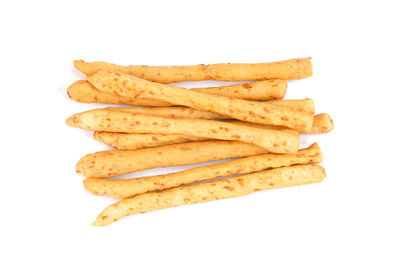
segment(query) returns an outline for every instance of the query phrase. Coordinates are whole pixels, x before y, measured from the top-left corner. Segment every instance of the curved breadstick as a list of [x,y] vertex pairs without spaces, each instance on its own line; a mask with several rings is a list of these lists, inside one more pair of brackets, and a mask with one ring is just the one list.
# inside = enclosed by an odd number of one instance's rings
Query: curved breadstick
[[91,75],[101,70],[120,72],[129,74],[151,81],[162,83],[169,83],[185,81],[215,80],[228,81],[247,81],[273,79],[293,80],[305,78],[311,76],[313,72],[312,69],[311,57],[307,58],[301,58],[288,60],[279,62],[251,64],[217,64],[207,65],[185,66],[120,66],[104,62],[95,62],[89,63],[82,60],[77,60],[73,61],[74,66],[80,71],[87,75]]
[[96,131],[104,131],[134,133],[179,134],[205,138],[225,140],[236,140],[257,145],[275,153],[293,153],[297,151],[299,144],[299,135],[297,131],[285,129],[279,130],[248,126],[232,123],[198,119],[177,119],[130,113],[119,111],[99,109],[96,109],[76,114],[67,119],[66,123],[71,126]]
[[[283,80],[270,80],[266,81],[261,81],[253,83],[248,83],[236,85],[205,88],[192,88],[193,91],[231,97],[249,100],[263,100],[280,99],[284,97],[287,87],[287,82]],[[70,97],[78,102],[89,103],[127,104],[129,105],[146,106],[174,106],[170,103],[156,100],[157,99],[138,99],[128,98],[112,93],[107,93],[99,90],[92,85],[87,81],[82,80],[73,83],[67,88],[67,92]]]
[[194,164],[209,161],[248,156],[267,153],[268,151],[257,146],[236,141],[205,141],[203,142],[197,142],[169,145],[143,149],[118,151],[116,150],[102,151],[86,155],[80,159],[76,166],[76,171],[83,174],[86,177],[110,177],[158,167],[163,167]]
[[312,125],[313,117],[311,113],[302,112],[266,102],[265,103],[231,98],[192,91],[175,86],[161,84],[148,81],[123,73],[116,73],[104,71],[100,71],[86,78],[96,87],[103,91],[114,93],[125,96],[136,98],[154,98],[164,101],[201,110],[213,112],[233,118],[254,123],[266,125],[276,125],[283,126],[303,132],[310,132]]
[[300,150],[295,154],[270,154],[256,155],[214,165],[204,166],[194,168],[170,174],[128,179],[111,180],[95,178],[88,178],[84,180],[84,187],[89,191],[95,195],[108,196],[119,198],[128,198],[140,194],[152,191],[162,190],[182,185],[215,178],[237,174],[245,174],[260,171],[267,169],[288,166],[296,164],[318,163],[322,161],[322,154],[317,142],[308,148]]
[[175,188],[159,192],[152,192],[141,194],[131,198],[122,200],[107,207],[97,218],[93,225],[96,226],[103,226],[108,225],[126,216],[146,212],[179,206],[215,200],[231,198],[246,195],[261,190],[272,189],[305,184],[317,183],[322,181],[326,175],[323,167],[316,165],[296,165],[298,166],[283,167],[241,176],[234,177],[207,183],[193,185]]

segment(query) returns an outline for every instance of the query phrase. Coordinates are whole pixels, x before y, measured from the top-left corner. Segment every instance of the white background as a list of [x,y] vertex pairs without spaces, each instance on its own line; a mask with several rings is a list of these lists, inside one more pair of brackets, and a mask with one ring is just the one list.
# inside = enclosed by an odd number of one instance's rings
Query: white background
[[[6,1],[2,2],[0,9],[1,41],[0,45],[1,103],[1,178],[0,269],[197,269],[400,269],[400,233],[399,208],[400,204],[399,149],[399,74],[400,70],[399,11],[395,1],[202,1],[92,1]],[[116,200],[93,196],[84,190],[82,184],[83,177],[74,172],[75,164],[84,154],[107,149],[104,145],[92,139],[89,132],[67,127],[63,121],[74,113],[104,105],[80,104],[69,99],[66,94],[67,85],[85,77],[73,69],[72,60],[105,61],[121,64],[178,65],[227,62],[265,62],[312,56],[314,77],[289,83],[287,98],[313,98],[318,111],[332,114],[336,129],[328,135],[302,137],[306,145],[318,140],[323,151],[327,178],[320,184],[261,192],[245,197],[176,208],[127,217],[105,228],[92,227],[91,223],[104,208]],[[211,84],[205,82],[181,84],[185,86],[202,86]],[[145,173],[165,173],[173,170],[159,169]]]

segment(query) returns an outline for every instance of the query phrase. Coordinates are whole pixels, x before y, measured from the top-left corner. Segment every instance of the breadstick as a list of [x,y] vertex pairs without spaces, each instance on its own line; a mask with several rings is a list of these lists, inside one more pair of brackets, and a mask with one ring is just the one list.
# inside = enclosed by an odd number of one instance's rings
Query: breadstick
[[131,98],[102,91],[99,90],[85,80],[80,80],[70,85],[67,90],[68,96],[72,99],[79,102],[86,103],[96,103],[119,104],[124,104],[140,106],[173,106],[173,104],[166,102],[156,100],[136,98]]
[[96,226],[102,226],[109,225],[125,216],[184,205],[243,196],[261,190],[273,189],[298,185],[316,183],[321,182],[326,176],[324,168],[317,165],[297,165],[294,166],[278,168],[246,175],[223,179],[212,182],[180,187],[175,188],[159,192],[151,192],[138,195],[134,197],[122,200],[107,207],[97,218],[93,225]]
[[207,65],[185,66],[120,66],[104,62],[95,62],[89,63],[82,60],[76,60],[72,63],[78,70],[87,75],[91,75],[101,70],[127,73],[147,80],[162,83],[169,83],[185,81],[217,80],[224,81],[247,81],[273,79],[293,80],[305,78],[311,76],[313,72],[312,69],[311,57],[305,58],[292,59],[279,62],[251,64],[215,64]]
[[165,145],[175,144],[187,142],[196,142],[208,140],[207,138],[194,137],[194,136],[166,134],[134,134],[128,133],[106,132],[100,132],[96,131],[93,135],[93,138],[104,143],[105,144],[116,149],[123,150],[131,150],[151,147],[155,147]]
[[297,151],[299,144],[299,133],[293,130],[283,130],[269,129],[239,125],[232,123],[198,119],[176,119],[130,113],[118,111],[99,109],[96,109],[85,112],[76,114],[67,119],[66,123],[71,126],[90,130],[99,131],[124,132],[131,133],[153,133],[186,135],[213,139],[228,140],[236,140],[257,145],[275,153],[293,153]]
[[[153,147],[165,145],[172,144],[187,142],[202,141],[207,139],[198,137],[182,135],[151,134],[141,134],[106,132],[94,132],[94,138],[112,147],[120,150],[137,149],[149,147]],[[327,133],[333,129],[333,123],[328,114],[318,114],[314,116],[313,126],[309,134],[314,134]],[[273,128],[277,126],[266,126],[264,127]],[[234,122],[237,124],[241,124],[241,122]],[[330,119],[330,122],[325,120]],[[261,128],[263,126],[257,125]],[[247,125],[250,123],[246,123]]]
[[[204,88],[192,88],[193,91],[231,97],[249,100],[265,100],[280,99],[284,97],[287,87],[287,82],[283,80],[270,80],[266,81],[261,81],[253,83],[248,83],[236,85]],[[79,102],[90,103],[129,104],[127,105],[148,106],[173,106],[170,103],[151,99],[136,99],[128,98],[112,93],[107,93],[99,90],[93,86],[87,81],[81,80],[70,85],[67,90],[68,95],[73,99]]]
[[258,124],[283,126],[303,132],[310,132],[312,125],[312,114],[298,111],[274,104],[236,99],[192,91],[175,86],[161,84],[148,81],[123,73],[116,73],[105,71],[100,71],[86,78],[96,87],[103,91],[114,93],[125,96],[136,98],[154,98],[164,101],[201,110],[213,112],[233,118]]
[[119,198],[128,198],[140,194],[152,191],[162,190],[186,184],[189,184],[200,181],[213,179],[219,177],[237,174],[245,174],[260,171],[267,169],[288,166],[296,164],[318,163],[322,161],[322,154],[317,142],[308,148],[300,150],[295,154],[272,154],[256,155],[214,165],[197,167],[192,169],[164,175],[159,175],[139,178],[127,179],[113,180],[94,178],[88,178],[84,180],[84,187],[89,191],[95,195],[108,196]]
[[334,126],[333,122],[330,116],[326,113],[321,113],[323,114],[318,114],[314,116],[313,124],[310,134],[316,134],[327,133],[333,130]]
[[197,142],[177,144],[136,150],[127,150],[119,151],[115,150],[105,151],[101,151],[93,154],[89,154],[80,159],[76,167],[76,171],[83,174],[86,177],[110,177],[158,167],[163,167],[194,164],[209,161],[248,156],[267,153],[268,151],[257,146],[236,141],[206,141],[202,142]]
[[148,115],[154,116],[158,116],[170,118],[196,119],[226,119],[226,116],[221,115],[209,112],[202,111],[186,107],[128,107],[108,107],[103,109],[124,112]]

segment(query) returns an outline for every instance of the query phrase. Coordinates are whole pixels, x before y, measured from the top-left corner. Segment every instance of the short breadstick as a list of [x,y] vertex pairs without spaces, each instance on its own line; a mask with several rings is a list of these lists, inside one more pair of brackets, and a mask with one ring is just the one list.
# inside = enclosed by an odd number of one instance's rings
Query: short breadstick
[[178,119],[168,118],[123,112],[104,109],[96,109],[85,112],[76,114],[67,119],[66,123],[71,126],[96,131],[124,132],[129,133],[140,133],[171,134],[186,135],[211,139],[230,140],[236,140],[257,145],[275,153],[293,153],[297,151],[299,144],[299,135],[297,131],[285,129],[280,130],[246,126],[232,123],[198,119]]
[[164,175],[159,175],[139,178],[127,179],[113,180],[94,178],[88,178],[84,180],[84,185],[86,189],[95,195],[108,196],[119,198],[128,198],[140,194],[152,191],[162,190],[182,185],[215,178],[237,174],[246,174],[272,168],[288,166],[298,164],[317,163],[322,162],[322,154],[317,142],[308,148],[300,150],[295,154],[270,154],[256,155],[214,165],[204,166]]
[[89,63],[82,60],[77,60],[73,61],[74,66],[80,71],[87,75],[91,75],[101,70],[120,72],[129,74],[151,81],[162,83],[169,83],[185,81],[215,80],[228,81],[247,81],[273,79],[293,80],[305,78],[311,76],[313,72],[312,69],[311,57],[307,58],[301,58],[288,60],[279,62],[251,64],[217,64],[207,65],[185,66],[121,66],[104,62],[95,62]]
[[212,182],[180,187],[175,188],[159,192],[152,192],[141,194],[131,198],[122,200],[114,204],[107,207],[97,218],[93,225],[98,226],[103,226],[108,225],[126,216],[146,212],[184,205],[243,196],[261,190],[272,189],[304,184],[318,183],[324,179],[326,175],[323,167],[316,165],[297,165],[295,166],[278,168],[246,175],[223,179]]
[[93,154],[89,154],[80,159],[76,167],[76,171],[83,174],[86,177],[110,177],[152,168],[193,164],[209,161],[248,156],[267,153],[268,151],[257,146],[236,141],[206,141],[202,142],[197,142],[177,144],[136,150],[127,150],[119,151],[115,150],[101,151]]
[[[164,145],[188,142],[202,141],[207,139],[203,138],[183,135],[149,134],[141,134],[106,132],[94,132],[94,138],[114,148],[122,150],[135,149],[160,146]],[[330,118],[328,114],[318,114],[314,116],[313,126],[310,134],[315,134],[324,133],[328,132],[333,129],[333,125]],[[277,126],[269,126],[270,129]],[[325,120],[330,119],[330,122]],[[237,125],[241,122],[236,122]]]
[[330,116],[326,113],[321,113],[323,114],[318,114],[314,116],[313,124],[310,134],[316,134],[327,133],[333,130],[334,126],[333,122]]
[[312,125],[313,117],[311,113],[302,112],[266,102],[247,101],[240,99],[236,99],[192,91],[175,86],[161,84],[148,81],[123,73],[116,73],[105,71],[100,71],[86,78],[91,83],[100,90],[117,94],[134,98],[145,98],[156,99],[172,103],[197,109],[216,113],[240,120],[266,125],[276,125],[283,126],[303,132],[310,132]]

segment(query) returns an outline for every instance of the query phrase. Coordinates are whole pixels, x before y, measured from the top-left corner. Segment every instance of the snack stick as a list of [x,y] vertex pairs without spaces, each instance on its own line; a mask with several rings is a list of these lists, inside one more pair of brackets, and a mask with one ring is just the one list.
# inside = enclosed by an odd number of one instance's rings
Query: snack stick
[[318,165],[294,165],[296,166],[283,167],[230,178],[228,178],[211,182],[175,188],[158,192],[151,192],[124,199],[107,207],[97,218],[93,225],[96,226],[102,226],[109,225],[125,216],[184,205],[243,196],[257,191],[271,189],[321,182],[326,176],[324,168]]
[[[166,102],[157,100],[147,99],[139,99],[129,98],[119,95],[112,93],[108,93],[97,89],[87,81],[80,80],[74,83],[68,87],[67,91],[69,96],[73,99],[79,102],[88,103],[94,103],[123,104],[141,106],[163,107],[170,106],[174,106],[173,104]],[[273,100],[267,101],[273,104],[285,106],[292,109],[301,111],[305,112],[314,113],[315,108],[312,99],[307,98],[302,100]],[[214,89],[212,88],[199,88],[195,89],[191,89],[201,92],[200,89]],[[227,87],[221,87],[226,88],[225,92],[229,93],[228,85]],[[280,97],[276,96],[275,98],[277,99]],[[260,100],[266,100],[265,99],[258,99]],[[225,96],[229,96],[227,93]]]
[[72,99],[79,102],[86,103],[95,103],[118,104],[124,104],[140,106],[173,106],[173,104],[166,102],[151,99],[131,98],[118,95],[101,91],[96,88],[87,81],[85,80],[80,80],[70,85],[67,90],[68,96]]
[[[199,119],[227,119],[227,117],[222,115],[210,112],[207,112],[186,107],[178,106],[173,107],[108,107],[103,109],[106,109],[141,114],[174,118]],[[315,108],[312,99],[307,98],[300,100],[281,100],[267,101],[272,104],[278,105],[292,109],[301,111],[309,113],[314,113]]]
[[164,175],[160,175],[138,178],[114,180],[94,178],[88,178],[84,180],[84,187],[89,191],[95,195],[110,196],[117,198],[128,198],[140,194],[152,191],[162,190],[183,185],[205,180],[210,180],[215,178],[237,174],[246,174],[272,168],[288,166],[298,164],[317,163],[322,162],[322,154],[317,142],[307,148],[300,150],[295,154],[270,154],[256,155],[214,165],[197,167],[192,169]]
[[107,145],[116,149],[123,150],[129,150],[160,146],[165,145],[175,144],[187,142],[195,142],[208,140],[207,138],[203,138],[191,136],[184,135],[162,134],[135,134],[127,133],[105,132],[100,132],[96,131],[93,135],[94,139],[102,142]]
[[162,83],[169,83],[185,81],[217,80],[224,81],[248,81],[274,79],[291,80],[306,78],[312,75],[312,68],[311,57],[305,58],[292,59],[284,61],[268,63],[248,64],[216,64],[206,65],[184,66],[121,66],[104,62],[94,62],[90,63],[82,60],[76,60],[72,63],[78,70],[87,75],[92,75],[101,70],[126,73],[151,81]]
[[124,112],[154,116],[158,116],[170,118],[196,119],[226,119],[226,117],[215,113],[202,111],[186,107],[108,107],[103,110],[110,110]]
[[157,147],[134,150],[114,150],[102,151],[86,155],[80,159],[76,166],[76,171],[83,174],[86,177],[98,177],[96,178],[110,177],[158,167],[163,167],[185,165],[200,163],[210,161],[249,156],[268,153],[268,151],[262,148],[257,146],[236,141],[204,141],[161,146]]
[[299,144],[299,135],[297,131],[287,129],[283,130],[269,129],[239,125],[232,123],[198,119],[176,119],[153,116],[101,109],[95,109],[85,112],[76,114],[67,119],[66,123],[71,126],[90,130],[101,131],[136,133],[175,134],[223,140],[236,140],[257,145],[275,153],[293,153],[297,151]]
[[148,81],[123,73],[116,73],[105,71],[100,71],[87,77],[88,81],[100,90],[134,98],[153,98],[179,105],[216,113],[240,120],[267,125],[276,125],[283,126],[303,132],[310,132],[312,125],[312,114],[298,111],[274,104],[236,99],[192,91],[175,86],[161,84]]
[[[227,119],[227,117],[219,114],[198,110],[186,107],[178,106],[173,107],[108,107],[103,109],[127,112],[141,114],[174,118],[199,119]],[[314,113],[315,108],[312,99],[307,98],[302,100],[287,100],[267,101],[272,104],[278,105],[292,109],[310,113]]]
[[318,114],[314,116],[313,124],[310,134],[316,134],[327,133],[333,130],[334,126],[333,122],[330,116],[326,113],[321,113],[323,114]]
[[[120,150],[137,149],[151,147],[188,142],[202,141],[206,140],[205,138],[195,137],[194,136],[162,134],[139,134],[129,133],[107,132],[99,132],[95,131],[93,137],[109,146]],[[325,114],[320,114],[314,115],[314,119],[312,128],[309,134],[314,134],[327,133],[333,129],[333,123],[329,115],[324,113]],[[282,128],[277,126],[266,126],[256,125],[260,127],[277,128]],[[234,122],[237,124],[245,124],[242,122]],[[244,123],[248,125],[250,123]]]

